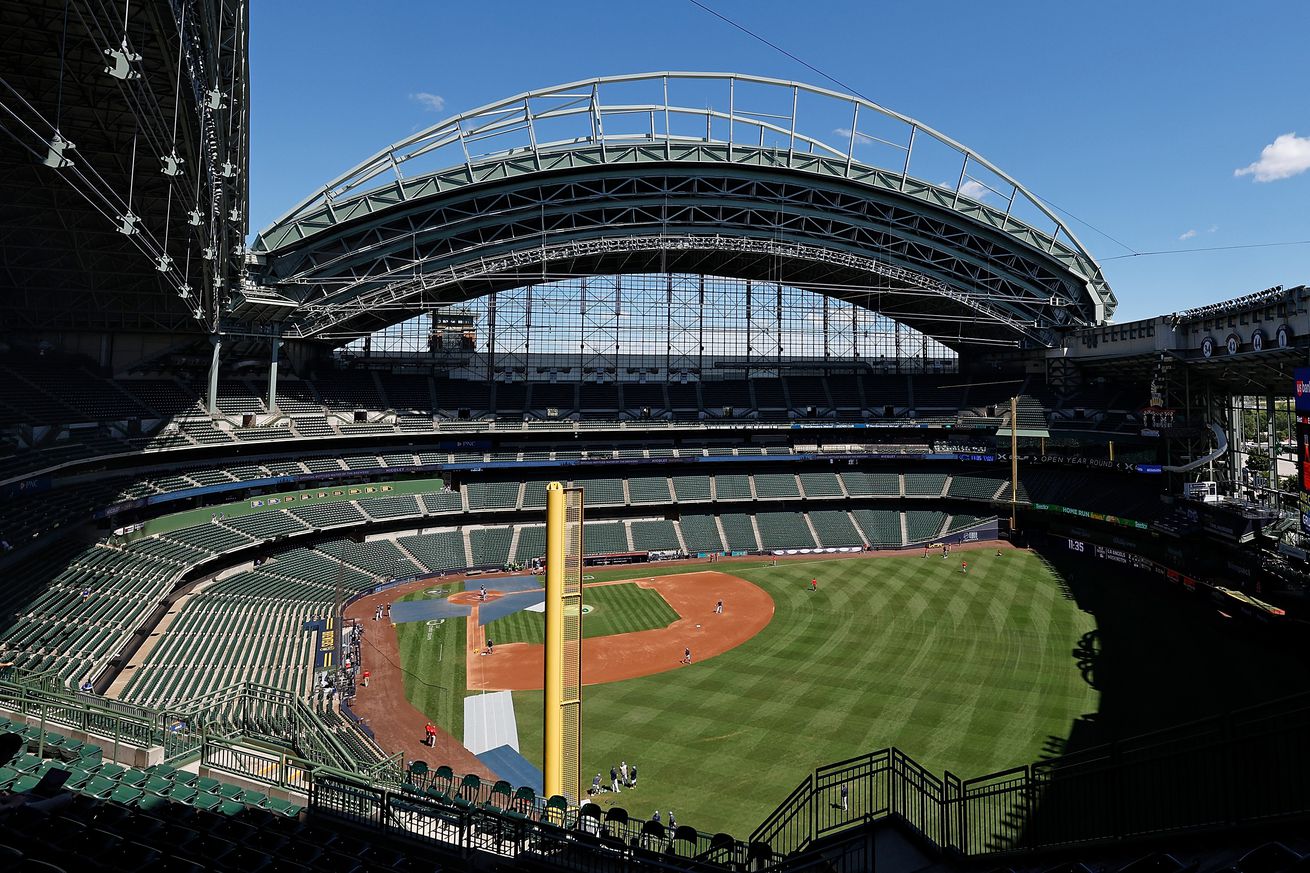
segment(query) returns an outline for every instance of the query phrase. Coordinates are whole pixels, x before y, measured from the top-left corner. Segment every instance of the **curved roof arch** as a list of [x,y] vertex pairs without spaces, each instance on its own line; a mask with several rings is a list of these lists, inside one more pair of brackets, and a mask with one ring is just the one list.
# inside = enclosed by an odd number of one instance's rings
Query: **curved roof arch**
[[1060,218],[1015,180],[974,151],[913,119],[853,96],[801,83],[727,73],[660,72],[586,80],[522,94],[458,115],[383,149],[298,204],[258,235],[256,281],[232,309],[237,318],[284,321],[284,335],[340,339],[373,330],[424,309],[543,277],[643,269],[701,271],[788,282],[850,299],[876,296],[880,310],[950,344],[977,341],[1050,344],[1058,327],[1102,323],[1117,305],[1097,263]]

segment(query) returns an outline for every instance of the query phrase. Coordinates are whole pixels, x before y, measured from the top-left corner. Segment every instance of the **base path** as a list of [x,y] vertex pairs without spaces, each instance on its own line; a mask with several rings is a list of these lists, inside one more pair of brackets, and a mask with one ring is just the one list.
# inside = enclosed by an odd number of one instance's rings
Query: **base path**
[[[759,633],[773,619],[774,601],[764,590],[740,578],[722,572],[699,572],[601,583],[597,585],[633,583],[658,592],[681,617],[665,628],[583,640],[583,683],[589,685],[636,678],[681,668],[684,649],[692,650],[693,665],[735,648]],[[469,621],[467,683],[470,690],[538,690],[543,687],[544,665],[544,645],[524,643],[497,644],[493,655],[482,655],[482,628]],[[721,599],[725,604],[724,614],[714,614],[715,603]]]

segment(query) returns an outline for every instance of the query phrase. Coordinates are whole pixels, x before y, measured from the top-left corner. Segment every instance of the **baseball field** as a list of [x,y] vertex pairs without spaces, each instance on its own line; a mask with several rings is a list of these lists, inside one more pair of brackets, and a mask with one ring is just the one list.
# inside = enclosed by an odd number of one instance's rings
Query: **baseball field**
[[[943,558],[918,555],[841,560],[719,563],[714,568],[757,586],[773,599],[774,613],[763,630],[733,649],[684,667],[671,650],[663,673],[587,686],[584,697],[584,771],[588,781],[624,761],[639,766],[638,787],[596,798],[602,806],[620,805],[639,817],[674,809],[680,823],[745,836],[815,766],[890,745],[899,746],[927,767],[973,776],[1048,754],[1052,739],[1066,737],[1075,718],[1098,710],[1098,694],[1082,677],[1074,651],[1096,622],[1076,606],[1057,576],[1032,554],[1006,549],[1000,558],[990,549]],[[632,628],[648,628],[674,613],[652,602],[653,592],[618,587],[600,596],[596,619],[621,633],[623,605],[642,610]],[[414,640],[401,648],[407,672],[444,687],[463,680],[457,659],[430,660],[436,647]],[[522,754],[540,766],[542,695],[538,690],[513,692]],[[594,582],[684,573],[701,567],[655,565],[588,572]],[[411,697],[419,710],[449,719],[453,705],[438,706],[427,685]],[[512,636],[531,641],[538,613],[517,617]],[[705,627],[712,631],[714,591],[705,591]],[[969,574],[960,573],[960,556],[969,560]],[[807,590],[817,576],[818,591]]]

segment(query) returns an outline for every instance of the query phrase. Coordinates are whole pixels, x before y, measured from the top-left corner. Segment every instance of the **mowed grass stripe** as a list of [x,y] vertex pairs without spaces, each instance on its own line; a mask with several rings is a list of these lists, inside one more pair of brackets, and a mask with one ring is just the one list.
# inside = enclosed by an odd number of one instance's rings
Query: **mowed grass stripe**
[[[947,768],[967,778],[1040,757],[1047,736],[1066,736],[1073,720],[1097,708],[1097,695],[1082,679],[1070,653],[1092,620],[1060,595],[1058,583],[1042,563],[1023,553],[1008,551],[1000,558],[977,551],[968,554],[969,574],[959,573],[959,560],[915,557],[786,563],[776,567],[742,563],[720,568],[760,585],[775,599],[775,620],[751,641],[705,662],[649,677],[588,688],[584,694],[584,756],[587,779],[624,759],[641,767],[641,787],[601,801],[621,805],[644,818],[656,807],[676,810],[679,821],[745,836],[813,766],[895,744],[938,773]],[[541,693],[515,693],[522,749],[530,759],[540,760]],[[819,577],[819,592],[805,590],[813,575]]]
[[487,623],[484,627],[485,636],[497,644],[517,642],[544,644],[544,622],[542,613],[524,610]]
[[425,622],[411,622],[397,625],[400,656],[404,671],[405,695],[414,707],[462,741],[463,700],[466,688],[465,659],[465,617],[441,620],[441,624],[430,626]]
[[[583,639],[587,638],[664,628],[680,617],[656,590],[642,588],[634,583],[625,584],[589,586],[584,588],[584,605],[592,607],[592,611],[583,617]],[[497,643],[519,642],[544,644],[544,613],[524,610],[491,622],[485,626],[485,633]]]
[[[405,693],[412,705],[459,740],[463,739],[463,701],[466,691],[466,664],[465,660],[466,618],[452,618],[431,625],[422,621],[397,624],[396,629]],[[462,587],[458,582],[443,582],[402,597],[401,601],[431,599]]]

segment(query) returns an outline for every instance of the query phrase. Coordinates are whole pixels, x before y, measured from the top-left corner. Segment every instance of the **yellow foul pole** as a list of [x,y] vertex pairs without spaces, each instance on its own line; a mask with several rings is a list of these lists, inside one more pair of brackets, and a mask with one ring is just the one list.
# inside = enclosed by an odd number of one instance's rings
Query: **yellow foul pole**
[[547,487],[546,564],[544,696],[544,789],[547,797],[563,794],[562,753],[563,740],[562,727],[564,626],[565,518],[565,493],[560,482],[552,482]]

